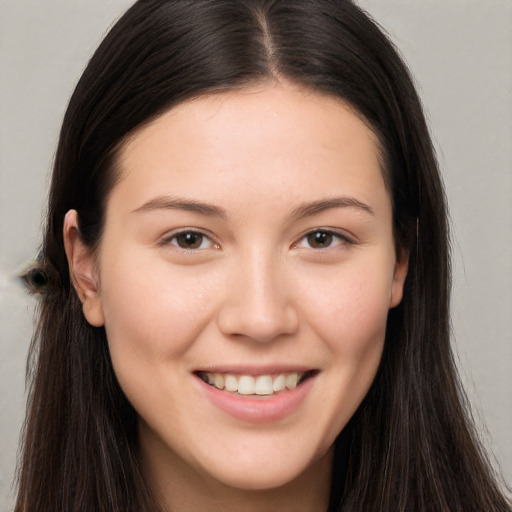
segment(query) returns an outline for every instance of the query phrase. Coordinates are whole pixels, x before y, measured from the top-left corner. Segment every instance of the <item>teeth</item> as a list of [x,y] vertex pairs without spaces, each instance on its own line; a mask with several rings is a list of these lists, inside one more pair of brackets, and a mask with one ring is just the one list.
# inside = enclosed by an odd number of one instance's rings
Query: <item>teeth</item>
[[258,395],[271,395],[273,392],[273,386],[272,377],[268,375],[264,375],[258,377],[255,382],[255,393]]
[[204,381],[220,390],[225,390],[229,392],[237,392],[241,395],[258,395],[262,396],[269,395],[282,391],[286,388],[290,390],[295,389],[299,383],[303,381],[306,374],[302,372],[297,372],[283,373],[275,375],[261,375],[257,376],[245,375],[239,375],[201,372],[200,375]]
[[280,374],[274,379],[273,384],[273,390],[274,392],[278,392],[284,390],[286,386],[286,377],[284,374]]
[[253,377],[244,375],[239,378],[238,387],[238,393],[244,395],[250,395],[255,394],[255,380]]
[[232,375],[226,375],[225,380],[225,388],[227,391],[234,392],[238,391],[238,381],[236,377]]
[[289,389],[294,389],[297,387],[298,379],[298,374],[294,372],[286,376],[286,387]]
[[213,377],[213,385],[217,388],[222,390],[225,386],[225,380],[223,375],[218,373],[215,373]]

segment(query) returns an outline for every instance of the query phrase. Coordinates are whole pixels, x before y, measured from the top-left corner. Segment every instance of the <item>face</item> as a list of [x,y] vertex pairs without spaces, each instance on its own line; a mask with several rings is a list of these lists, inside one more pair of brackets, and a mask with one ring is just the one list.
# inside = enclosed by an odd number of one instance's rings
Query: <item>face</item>
[[120,154],[121,178],[108,199],[104,232],[95,256],[90,258],[73,232],[73,215],[67,217],[66,245],[88,321],[105,326],[114,369],[122,389],[140,417],[140,446],[157,464],[243,489],[267,489],[287,484],[328,459],[333,442],[363,400],[375,376],[382,353],[388,310],[400,302],[407,263],[396,260],[390,199],[382,178],[377,139],[367,125],[339,100],[282,84],[206,96],[180,104],[131,137]]

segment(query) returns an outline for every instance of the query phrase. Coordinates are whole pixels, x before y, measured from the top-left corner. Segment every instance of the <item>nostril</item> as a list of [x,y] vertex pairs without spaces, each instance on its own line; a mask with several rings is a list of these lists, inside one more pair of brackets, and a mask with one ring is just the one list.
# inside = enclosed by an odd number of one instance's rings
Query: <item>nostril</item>
[[243,305],[241,306],[226,306],[220,312],[218,318],[218,325],[221,332],[228,336],[242,339],[245,338],[264,343],[270,342],[279,337],[289,335],[295,334],[298,329],[299,321],[298,316],[294,310],[288,306],[276,308],[271,311],[265,311],[263,308],[259,310],[249,305]]
[[240,339],[249,339],[260,342],[267,343],[283,335],[290,335],[297,331],[299,323],[299,316],[290,295],[291,288],[286,281],[287,269],[276,265],[274,254],[267,251],[262,254],[263,249],[258,249],[251,253],[245,253],[243,261],[230,276],[218,314],[218,327],[223,334]]

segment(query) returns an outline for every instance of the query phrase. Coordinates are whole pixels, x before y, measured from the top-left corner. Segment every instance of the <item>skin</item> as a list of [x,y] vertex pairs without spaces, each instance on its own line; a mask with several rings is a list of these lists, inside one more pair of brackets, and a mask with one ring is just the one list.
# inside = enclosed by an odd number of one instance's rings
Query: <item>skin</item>
[[[74,210],[67,213],[64,228],[65,244],[73,280],[89,323],[105,327],[114,368],[121,387],[139,415],[141,455],[144,472],[164,510],[196,511],[327,510],[333,442],[364,398],[376,374],[383,347],[388,310],[400,303],[408,258],[397,259],[393,237],[391,203],[382,177],[377,138],[367,125],[341,101],[281,82],[196,98],[176,106],[127,140],[120,154],[121,177],[108,198],[103,236],[94,254],[81,242]],[[237,419],[216,407],[203,392],[205,385],[194,372],[200,369],[225,368],[260,371],[277,366],[312,369],[317,372],[302,400],[291,413],[275,421],[253,422]],[[198,248],[181,247],[176,232],[202,232]],[[323,231],[324,244],[312,244],[308,233]]]

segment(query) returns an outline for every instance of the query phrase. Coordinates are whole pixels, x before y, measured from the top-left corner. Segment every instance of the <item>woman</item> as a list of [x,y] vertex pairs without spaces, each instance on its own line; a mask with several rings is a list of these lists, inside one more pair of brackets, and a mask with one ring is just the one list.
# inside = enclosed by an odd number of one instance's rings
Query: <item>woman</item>
[[258,0],[190,1],[138,1],[111,30],[85,70],[66,112],[55,164],[41,264],[49,283],[42,302],[35,354],[36,362],[16,510],[401,510],[511,510],[497,487],[467,419],[449,347],[448,328],[449,273],[446,218],[443,191],[424,118],[408,72],[385,37],[357,7],[346,1],[307,2]]

